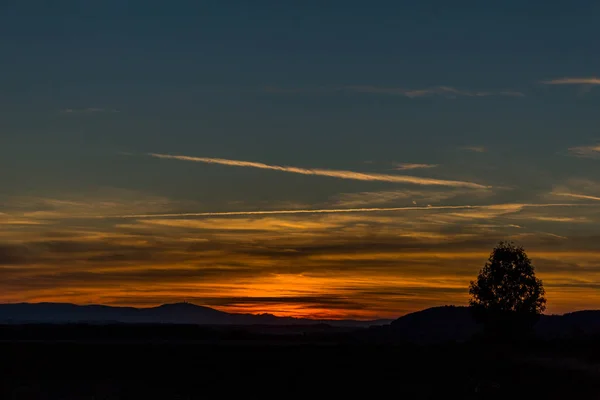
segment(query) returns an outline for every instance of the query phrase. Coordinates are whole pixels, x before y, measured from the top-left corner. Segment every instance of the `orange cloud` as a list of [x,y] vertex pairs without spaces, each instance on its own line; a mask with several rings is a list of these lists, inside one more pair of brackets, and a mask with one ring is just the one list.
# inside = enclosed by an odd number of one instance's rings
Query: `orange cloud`
[[[143,306],[185,300],[233,312],[267,312],[282,315],[340,318],[394,317],[410,311],[441,304],[466,304],[468,283],[484,264],[494,244],[501,239],[518,239],[527,249],[548,289],[549,313],[600,306],[597,294],[600,273],[595,224],[585,225],[589,230],[574,238],[564,227],[574,220],[598,221],[600,203],[518,203],[458,206],[296,210],[264,210],[245,212],[139,214],[116,215],[121,211],[130,211],[144,201],[135,196],[133,201],[82,201],[72,202],[67,199],[52,201],[36,201],[18,212],[19,218],[33,224],[5,225],[0,235],[0,301],[62,301]],[[141,210],[169,211],[170,201],[162,200]],[[17,215],[6,211],[0,218],[8,221]],[[102,218],[95,218],[98,211],[107,214]]]

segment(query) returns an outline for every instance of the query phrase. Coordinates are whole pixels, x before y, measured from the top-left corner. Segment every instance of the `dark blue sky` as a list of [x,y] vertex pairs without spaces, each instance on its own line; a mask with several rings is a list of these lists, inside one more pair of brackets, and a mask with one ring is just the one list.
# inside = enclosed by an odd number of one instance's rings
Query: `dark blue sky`
[[[0,172],[0,212],[13,218],[33,212],[54,212],[59,205],[88,203],[87,214],[111,214],[110,206],[127,204],[127,213],[285,210],[290,208],[397,207],[426,204],[441,206],[597,202],[600,198],[600,112],[599,1],[457,1],[302,1],[60,1],[0,1]],[[543,232],[567,238],[572,234],[595,235],[594,230],[548,208],[549,216],[535,214],[529,234]],[[455,180],[489,187],[485,193],[439,193],[440,185],[391,183],[372,174],[401,175],[442,180],[442,191],[457,190]],[[236,161],[371,174],[366,179],[323,177],[323,173],[287,173],[253,165],[234,165]],[[200,160],[160,159],[147,153],[196,157]],[[587,205],[578,217],[593,221],[597,210]],[[48,235],[74,224],[62,213],[57,227]],[[443,228],[412,226],[414,230],[441,233]]]

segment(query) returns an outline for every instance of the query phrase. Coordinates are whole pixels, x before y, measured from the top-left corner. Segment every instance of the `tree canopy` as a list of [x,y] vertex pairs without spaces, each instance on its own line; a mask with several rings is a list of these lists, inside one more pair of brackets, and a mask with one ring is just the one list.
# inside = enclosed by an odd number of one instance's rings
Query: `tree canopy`
[[475,281],[471,281],[469,292],[471,296],[470,305],[475,312],[476,318],[489,324],[494,322],[499,323],[507,323],[507,318],[514,322],[518,319],[522,322],[532,323],[545,309],[546,304],[545,291],[541,280],[535,276],[535,269],[523,248],[510,242],[500,242],[493,250],[488,260]]

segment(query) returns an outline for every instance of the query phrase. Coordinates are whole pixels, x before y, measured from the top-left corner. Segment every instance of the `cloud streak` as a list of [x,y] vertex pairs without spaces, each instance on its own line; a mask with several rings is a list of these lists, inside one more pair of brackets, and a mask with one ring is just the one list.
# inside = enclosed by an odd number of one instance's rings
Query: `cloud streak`
[[600,78],[592,77],[565,77],[563,78],[554,79],[550,80],[542,81],[543,84],[552,85],[600,85]]
[[410,98],[417,98],[433,96],[439,96],[447,98],[468,97],[487,97],[494,96],[525,97],[524,93],[517,91],[510,90],[498,91],[476,91],[464,90],[449,86],[436,86],[420,89],[410,89],[398,87],[363,85],[350,85],[346,86],[329,88],[322,87],[318,88],[285,88],[269,87],[265,89],[268,93],[293,94],[298,94],[313,93],[317,94],[336,93],[349,93],[389,95],[402,96]]
[[418,204],[425,205],[455,197],[461,194],[467,194],[475,196],[480,192],[485,193],[492,193],[489,191],[485,191],[461,190],[441,191],[419,191],[409,190],[387,191],[349,193],[338,194],[335,198],[334,207],[346,207],[351,208],[364,207],[376,204],[380,205],[400,201],[411,201],[416,205],[418,199]]
[[400,207],[364,208],[323,209],[304,209],[282,210],[237,211],[211,212],[187,213],[148,214],[136,214],[116,216],[98,217],[99,218],[149,218],[188,217],[232,216],[272,215],[312,214],[347,213],[391,212],[400,211],[439,210],[464,209],[480,208],[477,206],[461,205],[455,206],[436,206],[422,207],[418,206]]
[[261,215],[277,215],[310,214],[345,213],[395,212],[399,211],[450,210],[491,210],[497,212],[517,212],[524,208],[529,207],[534,208],[555,207],[597,206],[595,204],[558,203],[536,204],[508,203],[506,204],[480,205],[459,205],[437,206],[418,206],[396,207],[364,208],[321,209],[268,210],[250,211],[197,212],[199,213],[176,213],[154,214],[136,214],[113,216],[98,216],[95,218],[158,218],[181,217],[244,216]]
[[569,193],[559,192],[552,192],[551,194],[559,196],[563,196],[581,199],[590,200],[600,201],[600,197],[596,196]]
[[438,164],[429,164],[409,163],[399,163],[395,164],[395,169],[398,170],[406,170],[421,169],[425,169],[434,168],[438,166]]
[[315,169],[303,168],[288,166],[270,165],[265,163],[235,160],[217,158],[197,157],[178,155],[173,155],[153,153],[148,153],[149,156],[162,159],[169,159],[231,166],[271,170],[306,175],[332,177],[342,179],[365,181],[374,181],[396,183],[404,183],[420,185],[445,186],[450,187],[463,187],[477,189],[485,189],[491,187],[471,182],[437,179],[403,175],[395,175],[375,173],[369,173],[341,170]]
[[575,156],[582,157],[595,157],[600,156],[600,145],[592,145],[590,146],[578,146],[569,148],[569,153]]
[[411,98],[426,97],[435,95],[449,98],[462,97],[480,97],[499,96],[522,97],[526,96],[522,92],[514,91],[501,91],[497,92],[481,91],[471,91],[463,90],[448,86],[438,86],[422,89],[408,89],[393,87],[361,86],[349,86],[344,89],[352,92],[377,94],[400,95]]

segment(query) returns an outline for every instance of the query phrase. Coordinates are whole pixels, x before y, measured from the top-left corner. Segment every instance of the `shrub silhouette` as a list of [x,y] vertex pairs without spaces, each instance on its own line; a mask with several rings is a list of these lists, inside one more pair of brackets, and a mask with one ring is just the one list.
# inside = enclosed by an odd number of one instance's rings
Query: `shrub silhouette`
[[535,276],[535,269],[523,248],[510,242],[500,242],[493,250],[488,260],[475,281],[471,281],[469,291],[471,298],[469,302],[476,320],[484,324],[487,333],[495,335],[518,337],[530,333],[534,325],[545,309],[546,301],[542,281]]

